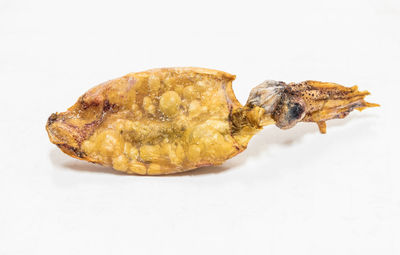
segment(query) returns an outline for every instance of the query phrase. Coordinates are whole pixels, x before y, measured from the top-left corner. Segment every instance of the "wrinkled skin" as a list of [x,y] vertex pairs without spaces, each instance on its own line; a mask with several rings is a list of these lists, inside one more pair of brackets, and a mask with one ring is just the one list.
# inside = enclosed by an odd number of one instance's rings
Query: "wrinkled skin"
[[108,166],[123,172],[144,175],[155,175],[168,174],[185,171],[203,166],[220,164],[244,150],[252,136],[267,125],[274,124],[283,129],[292,128],[298,121],[317,122],[321,132],[325,133],[325,121],[334,118],[343,118],[354,109],[361,109],[377,105],[365,102],[364,98],[369,92],[358,92],[357,87],[347,88],[336,84],[311,81],[288,85],[282,82],[266,81],[253,89],[245,106],[239,103],[232,90],[232,82],[236,76],[219,71],[199,68],[164,68],[129,74],[123,77],[106,82],[91,89],[78,99],[77,103],[65,112],[53,114],[49,117],[46,127],[51,142],[55,144],[64,152],[73,157]]

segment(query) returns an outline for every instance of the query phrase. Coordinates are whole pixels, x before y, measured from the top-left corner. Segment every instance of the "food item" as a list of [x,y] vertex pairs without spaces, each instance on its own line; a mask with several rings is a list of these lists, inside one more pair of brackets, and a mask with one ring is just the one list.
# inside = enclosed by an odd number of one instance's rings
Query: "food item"
[[245,150],[251,137],[267,125],[274,124],[283,129],[290,128],[301,121],[317,123],[322,134],[326,132],[325,120],[345,117],[354,109],[360,110],[378,105],[363,101],[368,91],[360,92],[356,86],[349,88],[337,84],[312,81],[287,84],[283,82],[267,81],[255,87],[251,92],[247,103],[243,106],[237,101],[231,86],[235,76],[221,71],[199,68],[165,68],[130,74],[99,85],[91,89],[78,99],[77,103],[65,112],[53,114],[49,117],[46,127],[51,142],[55,144],[64,152],[73,157],[112,167],[119,171],[143,175],[160,175],[186,171],[203,166],[217,165]]

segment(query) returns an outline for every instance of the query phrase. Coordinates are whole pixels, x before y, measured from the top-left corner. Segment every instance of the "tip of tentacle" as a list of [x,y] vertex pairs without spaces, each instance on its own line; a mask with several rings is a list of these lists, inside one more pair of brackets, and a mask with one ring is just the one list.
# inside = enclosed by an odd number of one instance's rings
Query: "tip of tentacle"
[[380,107],[381,105],[379,104],[367,102],[364,103],[365,106],[356,108],[358,111],[362,111],[367,108],[372,107]]

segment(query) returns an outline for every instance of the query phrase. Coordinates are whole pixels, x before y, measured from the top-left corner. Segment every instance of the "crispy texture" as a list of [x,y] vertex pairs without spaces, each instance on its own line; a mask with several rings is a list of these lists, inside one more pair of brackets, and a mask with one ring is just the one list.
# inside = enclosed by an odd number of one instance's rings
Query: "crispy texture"
[[66,112],[52,115],[49,119],[47,126],[50,140],[71,156],[111,167],[120,171],[145,175],[155,175],[175,173],[203,166],[220,164],[243,150],[251,136],[258,130],[257,126],[244,135],[246,139],[235,139],[229,120],[230,113],[241,106],[233,93],[231,84],[235,76],[220,71],[198,68],[166,68],[131,74],[102,84],[91,89],[79,98],[78,102]]

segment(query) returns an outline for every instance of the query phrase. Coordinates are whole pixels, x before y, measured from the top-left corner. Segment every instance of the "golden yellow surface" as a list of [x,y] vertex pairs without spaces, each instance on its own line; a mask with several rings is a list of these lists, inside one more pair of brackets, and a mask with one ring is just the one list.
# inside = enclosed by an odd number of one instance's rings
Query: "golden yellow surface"
[[363,98],[370,93],[361,91],[355,86],[348,88],[338,84],[309,81],[288,84],[274,81],[266,81],[252,89],[247,103],[243,107],[237,100],[232,89],[232,82],[236,76],[220,71],[200,68],[164,68],[129,74],[101,84],[91,89],[78,99],[77,103],[65,112],[51,115],[46,126],[50,140],[64,152],[73,157],[112,167],[118,171],[143,175],[161,175],[185,171],[203,166],[220,164],[245,149],[251,137],[266,125],[275,124],[280,128],[289,129],[299,122],[316,122],[322,134],[326,132],[325,121],[336,118],[345,118],[354,108],[359,110],[379,105],[366,102]]
[[[125,76],[102,84],[90,90],[81,97],[76,104],[65,113],[58,114],[55,121],[48,127],[50,138],[53,133],[53,142],[60,145],[61,149],[70,155],[104,165],[111,166],[117,170],[130,173],[154,175],[178,172],[195,168],[202,166],[219,164],[243,150],[247,145],[250,138],[258,129],[250,127],[239,134],[233,134],[229,118],[231,111],[241,106],[232,92],[231,83],[235,76],[223,72],[197,68],[169,68],[129,74]],[[89,127],[93,129],[85,134],[81,134],[83,129]],[[76,129],[78,134],[71,138],[67,133],[75,132]],[[63,142],[75,148],[62,146]],[[98,120],[94,128],[89,125]],[[71,129],[71,124],[77,128]]]

